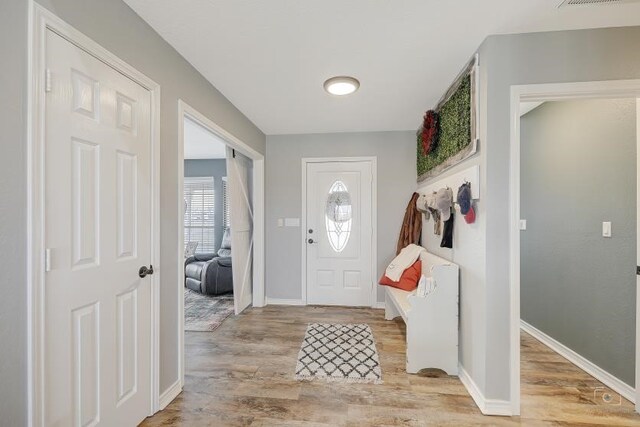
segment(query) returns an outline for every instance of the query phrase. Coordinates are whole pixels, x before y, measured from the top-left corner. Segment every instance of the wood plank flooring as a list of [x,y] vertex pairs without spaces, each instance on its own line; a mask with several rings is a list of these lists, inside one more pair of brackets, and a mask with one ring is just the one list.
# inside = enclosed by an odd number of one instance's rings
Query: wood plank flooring
[[[142,426],[337,426],[518,425],[640,425],[640,415],[634,414],[633,405],[624,399],[618,404],[607,404],[593,390],[603,385],[528,335],[522,333],[522,415],[518,417],[488,417],[482,415],[458,378],[444,375],[410,375],[405,373],[405,325],[401,320],[385,321],[382,310],[324,307],[269,306],[261,309],[250,309],[242,315],[229,318],[216,332],[190,332],[186,334],[186,383],[183,392],[165,410],[146,420]],[[297,382],[293,378],[297,356],[308,322],[368,323],[372,328],[380,358],[384,384],[346,384],[319,382]]]

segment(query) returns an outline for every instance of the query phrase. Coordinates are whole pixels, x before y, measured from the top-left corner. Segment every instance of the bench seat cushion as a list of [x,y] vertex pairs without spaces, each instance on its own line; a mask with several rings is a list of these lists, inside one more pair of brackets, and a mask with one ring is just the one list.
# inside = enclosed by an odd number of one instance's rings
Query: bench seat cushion
[[385,275],[382,276],[379,282],[380,284],[385,286],[389,286],[407,291],[411,291],[416,289],[422,273],[422,264],[420,260],[418,260],[410,267],[405,270],[402,275],[398,282],[393,281]]

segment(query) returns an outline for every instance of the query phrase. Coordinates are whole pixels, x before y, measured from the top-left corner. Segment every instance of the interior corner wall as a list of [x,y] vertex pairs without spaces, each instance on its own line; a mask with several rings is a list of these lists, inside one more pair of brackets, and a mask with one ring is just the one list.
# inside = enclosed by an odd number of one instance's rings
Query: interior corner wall
[[477,304],[484,304],[487,315],[486,332],[486,387],[482,391],[487,399],[510,400],[510,273],[509,230],[510,214],[509,191],[510,135],[510,89],[511,85],[628,79],[640,79],[640,27],[615,28],[509,35],[490,36],[484,41],[479,50],[482,73],[486,73],[486,115],[479,125],[488,132],[482,146],[486,151],[486,182],[487,190],[483,196],[486,216],[486,297]]
[[[266,296],[271,299],[302,300],[301,277],[302,263],[300,227],[277,227],[277,218],[300,218],[302,214],[302,158],[313,157],[354,157],[377,156],[377,276],[373,278],[376,282],[388,264],[395,256],[395,250],[406,207],[411,197],[416,180],[416,146],[415,131],[398,131],[392,132],[348,133],[267,136],[266,175]],[[383,291],[378,289],[378,301],[383,301]]]
[[[521,117],[521,218],[527,219],[527,230],[521,233],[521,318],[632,387],[635,383],[636,251],[636,98],[548,102]],[[608,238],[602,236],[602,221],[612,222],[612,236]]]
[[[477,219],[474,224],[467,224],[457,208],[454,226],[454,240],[452,249],[440,247],[441,237],[434,234],[434,221],[423,218],[422,242],[428,251],[457,264],[460,268],[459,313],[460,326],[459,341],[459,363],[461,367],[480,390],[485,390],[486,380],[486,329],[487,319],[485,299],[486,295],[486,213],[486,163],[487,149],[485,145],[487,138],[486,127],[480,126],[478,152],[436,177],[428,179],[417,186],[417,192],[424,192],[425,186],[430,186],[452,175],[474,166],[479,166],[480,176],[479,188],[480,196],[473,204]],[[480,124],[486,122],[487,82],[486,65],[481,57],[479,63],[478,108]],[[454,193],[458,190],[453,188]]]
[[[259,152],[265,153],[265,135],[143,20],[121,0],[37,0],[37,2],[150,78],[161,86],[160,131],[160,227],[161,251],[159,269],[160,277],[160,393],[173,385],[179,377],[178,366],[178,350],[179,324],[177,300],[181,291],[179,277],[181,266],[176,257],[181,226],[178,222],[178,131],[178,99],[182,99],[192,107]],[[14,176],[12,185],[16,185]],[[26,48],[26,41],[21,47]]]
[[[486,218],[484,202],[482,196],[473,204],[476,215],[476,221],[472,224],[467,224],[456,205],[454,216],[453,249],[439,247],[443,236],[434,234],[434,218],[427,220],[423,217],[422,244],[429,252],[456,263],[460,268],[459,311],[460,322],[459,343],[459,363],[465,371],[480,388],[484,386],[485,353],[484,348],[484,342],[485,334],[483,329],[486,321],[483,305],[476,302],[484,298],[485,256],[485,224]],[[438,176],[419,184],[417,192],[424,193],[424,186],[435,184],[451,175],[482,163],[482,151]],[[481,178],[480,187],[480,194],[484,191]],[[454,198],[458,188],[453,188]]]
[[184,177],[213,177],[214,181],[214,234],[215,238],[214,241],[215,253],[220,248],[224,231],[223,220],[224,216],[223,205],[223,177],[227,177],[226,159],[186,159],[184,162]]
[[2,347],[0,354],[0,405],[1,423],[8,426],[27,426],[27,329],[26,244],[26,128],[27,70],[28,2],[21,0],[1,0],[0,5],[0,92],[0,127],[1,131],[0,142],[0,288],[2,294],[0,301],[0,340]]

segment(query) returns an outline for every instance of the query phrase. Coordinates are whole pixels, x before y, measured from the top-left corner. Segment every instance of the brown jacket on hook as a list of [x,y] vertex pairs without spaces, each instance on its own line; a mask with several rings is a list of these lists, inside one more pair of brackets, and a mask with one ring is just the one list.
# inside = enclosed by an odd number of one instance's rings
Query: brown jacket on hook
[[403,248],[412,243],[416,244],[420,243],[422,224],[422,213],[417,209],[416,204],[419,194],[414,192],[408,205],[405,214],[397,245],[396,256]]

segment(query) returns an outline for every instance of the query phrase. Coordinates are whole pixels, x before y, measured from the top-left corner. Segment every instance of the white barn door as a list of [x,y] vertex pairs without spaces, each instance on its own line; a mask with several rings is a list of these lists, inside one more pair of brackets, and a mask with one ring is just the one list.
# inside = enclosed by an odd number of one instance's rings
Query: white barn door
[[151,280],[140,276],[140,266],[148,267],[151,256],[151,93],[141,86],[48,29],[46,35],[46,63],[51,79],[50,91],[46,94],[45,121],[45,239],[49,259],[45,280],[44,313],[45,333],[45,388],[44,417],[46,426],[95,426],[138,425],[151,411]]
[[251,188],[250,184],[252,180],[252,161],[248,158],[228,147],[227,148],[227,188],[230,205],[230,218],[231,240],[233,284],[234,293],[235,313],[239,314],[252,303],[252,277],[253,225],[253,217]]

